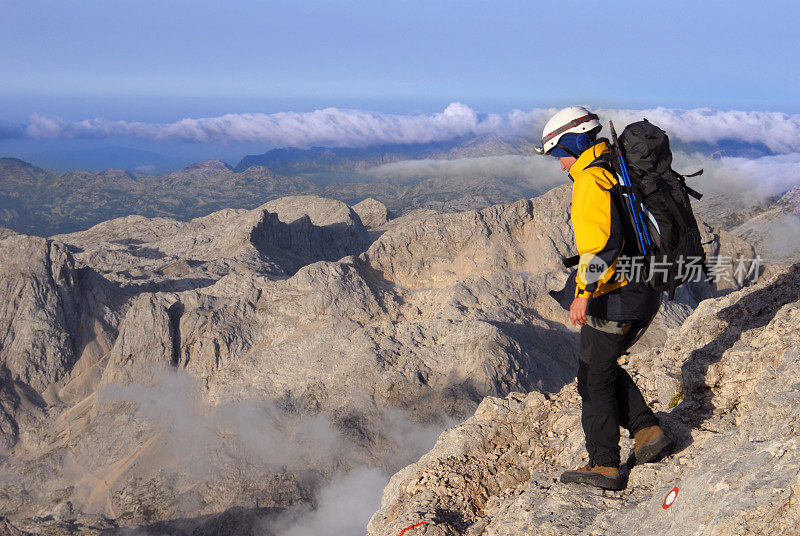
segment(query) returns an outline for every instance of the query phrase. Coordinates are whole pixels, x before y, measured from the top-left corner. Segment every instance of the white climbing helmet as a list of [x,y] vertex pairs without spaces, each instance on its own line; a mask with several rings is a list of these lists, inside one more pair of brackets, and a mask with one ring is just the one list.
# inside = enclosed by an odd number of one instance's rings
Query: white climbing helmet
[[542,146],[534,148],[538,154],[549,154],[556,146],[563,135],[570,132],[575,133],[581,133],[590,131],[601,128],[598,116],[582,106],[572,106],[558,111],[544,126],[542,138]]

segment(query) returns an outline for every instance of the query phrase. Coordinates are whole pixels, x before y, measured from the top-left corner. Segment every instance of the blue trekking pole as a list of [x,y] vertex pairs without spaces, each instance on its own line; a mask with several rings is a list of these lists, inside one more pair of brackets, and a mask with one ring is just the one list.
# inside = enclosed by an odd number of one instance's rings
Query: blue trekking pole
[[641,252],[644,256],[648,254],[648,248],[653,245],[640,210],[637,209],[639,205],[632,187],[631,181],[613,123],[610,119],[609,122],[613,147],[619,162],[620,172],[620,181],[623,187],[623,195],[628,203],[627,207],[632,217],[635,226]]

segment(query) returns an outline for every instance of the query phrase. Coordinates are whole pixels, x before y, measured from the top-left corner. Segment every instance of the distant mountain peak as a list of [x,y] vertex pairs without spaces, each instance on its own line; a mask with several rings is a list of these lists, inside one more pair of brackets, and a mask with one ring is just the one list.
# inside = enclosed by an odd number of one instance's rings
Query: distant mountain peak
[[183,169],[189,171],[196,171],[200,170],[209,171],[220,170],[218,171],[227,170],[232,172],[233,168],[227,164],[217,159],[209,159],[203,161],[192,164]]
[[22,160],[18,158],[12,157],[0,157],[0,162],[7,163],[13,163],[21,165],[25,165],[29,166],[33,164],[31,164]]
[[18,167],[27,168],[41,169],[34,165],[18,158],[12,157],[0,157],[0,166],[6,167],[10,166],[14,166]]

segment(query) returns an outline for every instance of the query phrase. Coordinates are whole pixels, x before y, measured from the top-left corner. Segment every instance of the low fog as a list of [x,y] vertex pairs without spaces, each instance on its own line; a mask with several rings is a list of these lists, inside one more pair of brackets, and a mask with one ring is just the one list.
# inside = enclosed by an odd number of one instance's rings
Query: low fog
[[364,170],[361,175],[382,180],[408,181],[417,179],[439,177],[473,179],[489,177],[504,180],[512,180],[516,182],[526,182],[542,190],[546,190],[568,181],[567,175],[560,169],[556,160],[537,156],[504,155],[506,156],[497,156],[449,160],[433,159],[409,160],[387,164]]
[[[192,376],[182,371],[160,371],[154,384],[110,385],[99,394],[103,402],[131,412],[159,442],[159,467],[146,467],[149,473],[164,471],[191,481],[210,482],[230,469],[232,462],[237,467],[250,467],[258,472],[285,471],[293,473],[306,480],[315,489],[314,506],[303,504],[290,508],[273,520],[264,523],[264,533],[285,536],[309,536],[318,534],[349,536],[362,533],[370,516],[379,508],[381,493],[393,472],[417,459],[431,448],[445,426],[452,423],[444,417],[440,424],[424,426],[412,422],[399,410],[387,410],[375,419],[375,425],[391,446],[391,466],[379,467],[364,461],[363,445],[357,445],[323,413],[308,415],[286,410],[274,401],[252,399],[210,406],[203,398],[203,391]],[[185,504],[186,515],[191,515],[196,505]]]
[[[753,159],[734,157],[714,158],[705,154],[674,151],[673,168],[680,173],[689,174],[704,168],[703,176],[686,179],[692,187],[708,195],[723,195],[740,198],[744,204],[758,204],[782,194],[800,182],[800,153],[770,156]],[[561,170],[557,159],[539,156],[506,155],[500,156],[446,160],[427,159],[402,161],[379,166],[363,171],[363,175],[385,180],[405,181],[422,178],[442,177],[457,178],[477,178],[486,177],[527,182],[538,189],[545,190],[569,181],[567,174]]]

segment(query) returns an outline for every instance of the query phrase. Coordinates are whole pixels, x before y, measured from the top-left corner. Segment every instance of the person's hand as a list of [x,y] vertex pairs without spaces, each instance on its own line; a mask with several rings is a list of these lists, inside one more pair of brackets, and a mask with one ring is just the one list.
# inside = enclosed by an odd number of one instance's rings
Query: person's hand
[[586,314],[589,300],[587,298],[575,297],[570,307],[570,320],[573,325],[580,326],[584,325],[587,321],[587,317]]

